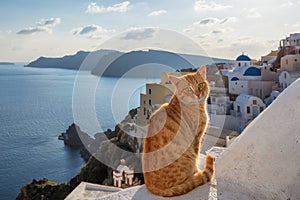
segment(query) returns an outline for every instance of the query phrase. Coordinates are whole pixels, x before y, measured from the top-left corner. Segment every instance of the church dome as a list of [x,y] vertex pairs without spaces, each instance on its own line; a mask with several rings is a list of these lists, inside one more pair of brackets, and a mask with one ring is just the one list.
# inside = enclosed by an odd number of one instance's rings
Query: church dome
[[236,58],[236,61],[251,61],[251,59],[246,55],[243,54],[239,56]]
[[246,76],[261,76],[261,69],[259,69],[255,67],[249,67],[245,72],[243,75]]

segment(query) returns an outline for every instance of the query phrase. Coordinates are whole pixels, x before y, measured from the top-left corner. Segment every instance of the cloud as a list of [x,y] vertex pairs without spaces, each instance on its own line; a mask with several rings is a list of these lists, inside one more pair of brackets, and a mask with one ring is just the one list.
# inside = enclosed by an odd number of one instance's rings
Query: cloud
[[130,3],[129,1],[124,1],[124,2],[112,5],[112,6],[105,7],[103,6],[98,6],[97,3],[93,2],[90,3],[87,8],[86,13],[93,14],[99,13],[116,12],[127,12],[129,7]]
[[228,27],[224,28],[222,28],[214,30],[210,33],[214,34],[227,33],[229,33],[233,31],[233,29],[229,27]]
[[106,29],[100,26],[93,24],[82,27],[80,27],[73,30],[72,29],[72,34],[75,35],[83,35],[87,37],[87,38],[94,39],[100,39],[104,36],[110,33],[114,33],[116,31],[113,29]]
[[236,22],[236,18],[234,17],[228,17],[223,19],[213,18],[205,18],[199,21],[193,23],[193,26],[210,26],[218,24],[230,23],[234,23]]
[[213,25],[221,22],[220,21],[220,20],[216,18],[207,18],[203,19],[199,21],[193,23],[193,25],[198,26],[204,26]]
[[[200,32],[206,31],[208,33],[204,35],[208,35],[215,34],[226,33],[224,32],[228,33],[233,31],[233,27],[232,29],[229,25],[234,23],[238,20],[234,17],[229,17],[221,19],[217,18],[213,18],[211,17],[209,18],[205,18],[195,22],[193,24],[182,30],[183,32],[188,34],[191,35],[198,35],[199,31]],[[198,38],[200,38],[199,35]]]
[[158,11],[154,11],[148,14],[149,17],[157,16],[163,14],[167,13],[167,11],[165,10],[156,10]]
[[229,23],[235,23],[237,21],[236,17],[229,17],[222,19],[220,23],[220,24]]
[[155,29],[153,28],[132,28],[124,35],[126,36],[121,37],[121,39],[126,40],[142,40],[153,37],[154,33],[155,33]]
[[216,34],[223,33],[225,31],[221,30],[214,30],[213,29],[212,34]]
[[248,12],[247,17],[250,18],[261,18],[262,16],[257,10],[257,8],[252,8],[248,10]]
[[61,19],[59,18],[52,18],[48,19],[43,19],[38,22],[37,22],[35,27],[31,27],[25,28],[17,32],[17,34],[22,35],[32,35],[39,32],[43,32],[51,34],[52,32],[52,28],[56,26],[61,23]]
[[205,11],[217,11],[226,9],[231,8],[233,7],[230,5],[226,5],[218,4],[213,1],[207,2],[204,0],[197,0],[194,5],[194,10],[198,12]]
[[22,35],[31,35],[35,33],[42,32],[52,33],[52,30],[48,28],[44,27],[30,27],[23,29],[17,32],[17,34]]
[[61,19],[59,18],[52,18],[48,19],[42,20],[36,24],[39,26],[54,27],[59,24],[61,23]]

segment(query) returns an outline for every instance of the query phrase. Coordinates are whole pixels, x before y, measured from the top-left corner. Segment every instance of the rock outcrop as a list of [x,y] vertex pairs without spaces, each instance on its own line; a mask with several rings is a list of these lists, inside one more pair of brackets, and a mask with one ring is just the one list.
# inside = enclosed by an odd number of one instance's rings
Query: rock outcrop
[[64,141],[64,144],[74,148],[82,148],[85,144],[89,144],[92,140],[92,138],[86,133],[81,130],[79,126],[74,123],[72,123],[68,128],[65,133],[61,133],[61,135],[57,138]]
[[[44,199],[55,200],[63,199],[78,185],[83,181],[93,183],[108,185],[112,185],[112,170],[116,168],[119,164],[120,159],[124,159],[139,172],[141,171],[141,160],[139,156],[133,153],[136,148],[136,139],[130,136],[123,130],[135,115],[136,115],[137,109],[132,109],[122,122],[116,126],[114,131],[108,130],[103,133],[97,133],[94,139],[88,136],[89,144],[87,145],[88,149],[81,150],[88,152],[88,155],[93,155],[87,157],[87,163],[82,167],[80,172],[66,183],[58,184],[45,179],[38,181],[34,180],[30,183],[22,187],[20,193],[17,198],[19,200],[28,199],[40,200],[43,194]],[[85,135],[82,137],[87,137],[84,132],[83,133],[77,125],[72,124],[65,133],[72,135],[75,139],[70,143],[75,144],[80,144],[77,137],[81,134]],[[135,172],[135,177],[139,177],[143,184],[143,175]],[[105,160],[105,163],[100,162]]]

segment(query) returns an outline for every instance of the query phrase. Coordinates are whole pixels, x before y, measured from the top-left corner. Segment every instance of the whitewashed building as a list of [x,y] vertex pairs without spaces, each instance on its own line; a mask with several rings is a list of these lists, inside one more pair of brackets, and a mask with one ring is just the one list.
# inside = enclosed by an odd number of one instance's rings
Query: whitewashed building
[[257,97],[245,94],[242,94],[237,97],[235,102],[234,103],[234,112],[239,114],[246,120],[253,119],[259,115],[265,108],[265,105],[261,99]]
[[236,58],[235,64],[235,68],[232,70],[227,70],[221,71],[223,75],[228,77],[228,91],[230,95],[250,94],[251,95],[256,96],[262,99],[266,98],[272,91],[272,87],[278,79],[276,73],[271,71],[269,67],[255,66],[249,57],[245,55],[241,55]]

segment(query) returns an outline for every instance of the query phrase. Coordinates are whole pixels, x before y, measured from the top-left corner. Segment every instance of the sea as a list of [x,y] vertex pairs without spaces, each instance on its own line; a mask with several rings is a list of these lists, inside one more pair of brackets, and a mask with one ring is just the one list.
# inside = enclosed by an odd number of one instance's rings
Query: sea
[[15,199],[23,185],[29,183],[34,179],[40,179],[44,178],[60,183],[66,182],[77,174],[85,163],[79,154],[79,150],[73,149],[64,145],[62,141],[58,140],[58,136],[74,122],[78,124],[82,130],[93,136],[95,133],[114,128],[126,115],[130,109],[138,107],[140,93],[144,91],[146,82],[158,82],[158,79],[136,78],[126,78],[96,77],[87,72],[80,72],[72,70],[56,69],[47,69],[24,67],[24,63],[18,63],[14,65],[0,65],[0,200],[7,200]]

